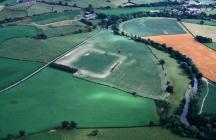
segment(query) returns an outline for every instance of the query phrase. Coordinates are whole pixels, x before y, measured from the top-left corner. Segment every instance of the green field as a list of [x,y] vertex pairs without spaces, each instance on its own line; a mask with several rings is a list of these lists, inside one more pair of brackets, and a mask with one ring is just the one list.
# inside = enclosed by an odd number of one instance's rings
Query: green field
[[45,3],[37,2],[37,3],[31,6],[27,11],[29,16],[34,15],[45,13],[57,11],[58,12],[63,12],[65,10],[78,10],[78,8],[66,6],[60,5],[50,5]]
[[160,18],[156,17],[157,18],[148,17],[144,17],[146,18],[140,18],[127,21],[120,24],[120,30],[125,31],[126,33],[135,35],[140,36],[150,36],[174,34],[182,34],[187,33],[178,23],[175,19],[164,18]]
[[105,9],[96,9],[95,11],[96,13],[100,13],[108,15],[115,15],[119,16],[123,14],[130,14],[140,12],[155,11],[159,11],[165,9],[170,9],[170,7],[133,7],[129,8],[121,8]]
[[32,73],[43,65],[42,63],[32,62],[16,60],[3,58],[0,58],[0,78],[0,90],[9,86],[17,82],[26,76],[30,75]]
[[124,92],[104,86],[96,84],[72,77],[70,73],[66,73],[55,69],[47,68],[24,83],[4,93],[0,94],[0,108],[1,112],[0,119],[0,137],[5,137],[8,133],[17,134],[20,129],[24,129],[27,133],[36,132],[58,126],[60,126],[62,121],[66,120],[70,121],[73,120],[77,122],[79,127],[117,127],[140,126],[144,126],[149,124],[149,121],[153,121],[155,124],[159,124],[159,118],[156,112],[156,108],[154,100],[140,97],[136,97]]
[[73,34],[73,33],[78,31],[81,30],[82,30],[82,32],[87,30],[87,26],[82,23],[78,22],[76,23],[75,23],[72,25],[63,26],[59,27],[51,28],[47,27],[49,28],[44,28],[43,31],[43,33],[47,35],[47,37],[53,37],[57,36],[66,35]]
[[93,129],[77,129],[69,131],[58,131],[54,133],[48,133],[46,132],[29,136],[19,139],[20,140],[194,140],[189,138],[179,137],[180,136],[174,134],[168,130],[164,128],[160,127],[155,127],[147,128],[149,127],[145,127],[141,128],[119,128],[101,129],[97,129],[99,130],[99,134],[97,136],[93,137],[87,136]]
[[[208,113],[212,114],[211,113],[215,114],[216,112],[215,104],[216,96],[216,83],[212,83],[210,81],[207,88],[206,85],[201,95],[201,101],[203,100],[206,95],[207,91],[208,91],[208,94],[204,103],[204,104],[203,108],[202,113]],[[207,84],[205,83],[204,83],[205,85]],[[208,90],[207,89],[208,87]]]
[[16,11],[9,9],[7,7],[5,8],[1,11],[0,12],[0,20],[5,20],[7,18],[13,18],[11,19],[15,18],[28,16],[27,15],[25,11]]
[[31,17],[32,20],[38,24],[46,24],[60,21],[67,20],[71,20],[75,18],[75,17],[80,15],[80,13],[81,15],[80,10],[76,10],[72,11],[67,11],[59,13],[48,13],[43,15],[37,16],[35,16]]
[[[103,31],[96,36],[84,44],[85,45],[80,46],[84,48],[91,47],[104,51],[108,53],[118,54],[126,58],[122,63],[118,65],[116,69],[106,78],[97,78],[89,76],[87,77],[83,77],[89,80],[101,83],[112,86],[131,92],[135,92],[139,95],[147,97],[158,98],[165,96],[163,90],[161,87],[162,84],[164,84],[164,80],[161,67],[158,63],[156,59],[152,54],[148,47],[145,44],[136,42],[123,37],[114,35],[111,32]],[[100,64],[96,64],[95,62],[91,62],[88,66],[95,67],[95,69],[100,69]],[[62,61],[63,65],[65,63]],[[80,75],[82,78],[82,74]]]
[[131,2],[138,4],[146,4],[158,2],[164,1],[166,0],[131,0]]
[[77,68],[86,70],[97,73],[102,73],[108,69],[109,69],[110,66],[117,61],[118,57],[113,55],[105,54],[94,52],[89,52],[89,54],[88,55],[84,55],[82,56],[76,61],[72,64],[74,67],[78,67]]
[[[186,22],[191,23],[200,24],[200,21],[203,21],[200,19],[182,19],[182,22]],[[207,20],[202,20],[204,21],[204,25],[215,26],[216,26],[216,22]]]
[[207,43],[204,45],[206,45],[210,48],[216,51],[216,43]]
[[[37,34],[37,30],[36,28],[31,26],[26,26],[19,25],[15,26],[10,26],[0,27],[0,32],[1,36],[0,37],[0,43],[6,40],[14,38],[29,37],[35,37]],[[1,50],[1,45],[0,48]]]
[[170,111],[169,115],[173,114],[179,106],[182,101],[182,100],[187,89],[189,84],[190,84],[190,81],[187,76],[180,67],[180,66],[175,59],[171,58],[169,54],[158,50],[153,48],[152,49],[153,52],[159,59],[163,59],[165,62],[164,67],[167,74],[167,79],[174,88],[174,94],[170,95],[168,99],[167,100],[171,105]]
[[53,59],[67,50],[74,47],[81,42],[85,40],[91,36],[98,31],[93,31],[93,32],[77,34],[65,36],[57,37],[50,38],[45,40],[40,40],[28,38],[17,38],[6,41],[0,45],[0,56],[18,59],[27,60],[39,61],[43,62],[47,62]]

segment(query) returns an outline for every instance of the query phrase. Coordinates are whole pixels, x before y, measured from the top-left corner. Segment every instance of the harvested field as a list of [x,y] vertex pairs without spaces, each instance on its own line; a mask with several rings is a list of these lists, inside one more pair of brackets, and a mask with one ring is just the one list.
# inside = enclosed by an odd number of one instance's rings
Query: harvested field
[[156,111],[156,106],[154,100],[141,97],[137,97],[115,89],[72,77],[71,74],[50,68],[46,68],[35,76],[25,82],[10,90],[1,94],[0,95],[0,108],[1,112],[0,119],[0,138],[5,137],[8,133],[13,134],[18,134],[19,130],[22,129],[28,133],[37,132],[43,130],[50,129],[57,126],[60,126],[62,121],[66,120],[69,121],[76,121],[79,127],[88,127],[92,128],[99,127],[117,127],[140,126],[144,126],[149,125],[149,121],[153,121],[155,125],[159,123],[159,118]]
[[181,27],[182,25],[178,23],[176,19],[167,18],[155,17],[145,17],[143,18],[139,18],[131,20],[124,22],[119,25],[121,30],[129,34],[131,34],[139,36],[153,36],[162,35],[179,34],[183,34],[188,32],[185,29]]
[[212,38],[213,42],[216,42],[216,26],[201,25],[199,24],[187,23],[183,22],[184,25],[194,36],[199,35],[210,38]]
[[[104,31],[98,34],[93,38],[78,48],[74,50],[61,59],[58,60],[57,63],[68,65],[71,61],[73,66],[75,66],[73,62],[76,60],[80,61],[82,60],[78,60],[91,49],[101,52],[99,56],[90,55],[91,58],[86,59],[83,64],[79,68],[85,67],[86,72],[83,73],[82,68],[80,74],[79,72],[74,75],[88,80],[118,88],[130,92],[134,92],[138,95],[157,99],[165,96],[164,92],[164,88],[165,80],[161,66],[152,54],[150,49],[146,45],[118,36],[114,35],[110,32]],[[105,59],[104,54],[107,54],[113,56],[117,56],[118,60],[115,63],[105,60],[106,61],[96,60],[103,56]],[[101,75],[97,72],[104,71],[102,66],[107,67],[108,65],[108,70]],[[97,76],[92,73],[89,75],[90,70],[93,70],[94,74],[97,74]],[[100,63],[96,62],[100,61]],[[85,64],[88,63],[88,65]]]
[[208,48],[202,44],[196,41],[191,34],[184,34],[180,35],[167,35],[155,36],[143,37],[146,39],[150,39],[160,43],[165,43],[166,45],[171,47],[177,50],[191,58],[196,65],[200,70],[204,76],[205,77],[213,81],[216,81],[216,52],[213,50]]

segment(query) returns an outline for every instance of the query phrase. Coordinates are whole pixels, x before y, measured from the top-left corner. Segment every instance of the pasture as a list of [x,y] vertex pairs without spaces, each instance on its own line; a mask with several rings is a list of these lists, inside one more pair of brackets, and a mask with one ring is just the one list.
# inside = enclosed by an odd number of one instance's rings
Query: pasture
[[129,34],[131,34],[139,36],[151,36],[162,35],[181,34],[187,33],[187,31],[183,29],[179,23],[178,23],[176,19],[163,18],[157,17],[145,17],[143,18],[139,18],[131,20],[124,22],[119,25],[120,29],[121,30]]
[[55,69],[47,68],[42,71],[38,74],[20,85],[4,93],[0,94],[0,108],[1,112],[0,119],[0,138],[4,137],[9,133],[14,134],[18,134],[19,130],[22,129],[28,133],[37,132],[43,130],[50,129],[57,126],[60,126],[62,121],[68,120],[69,121],[76,121],[79,128],[86,127],[94,128],[97,127],[117,127],[140,126],[144,126],[149,125],[149,121],[153,121],[155,125],[159,123],[159,118],[156,111],[156,106],[154,100],[141,97],[137,97],[115,89],[105,86],[100,85],[73,77],[70,73],[63,72]]
[[2,43],[0,47],[0,56],[24,60],[30,60],[34,61],[47,62],[55,58],[59,55],[70,49],[75,47],[82,42],[90,37],[98,31],[94,31],[92,32],[77,34],[68,35],[66,36],[54,37],[44,40],[40,40],[29,38],[16,38],[8,40]]
[[33,62],[17,60],[10,59],[4,58],[0,58],[0,78],[0,90],[5,88],[17,82],[23,78],[29,75],[33,72],[39,68],[44,64],[41,63]]
[[[106,31],[102,31],[93,38],[81,46],[57,61],[59,63],[65,65],[70,65],[71,62],[73,66],[74,60],[83,61],[78,59],[83,57],[88,50],[97,50],[97,52],[105,53],[102,56],[94,56],[92,55],[88,56],[88,59],[84,59],[82,65],[80,61],[80,65],[79,68],[85,67],[86,70],[80,69],[76,76],[90,80],[95,82],[104,84],[124,90],[132,93],[133,92],[141,96],[153,98],[163,98],[164,94],[163,90],[165,82],[163,73],[161,65],[158,65],[158,61],[156,59],[152,54],[150,49],[144,44],[140,43],[118,36],[114,35],[110,32]],[[119,57],[118,59],[114,64],[111,59],[107,60],[106,54]],[[96,72],[101,70],[108,65],[107,64],[111,64],[111,67],[105,72],[102,74]],[[94,74],[87,70],[91,70],[94,69]],[[100,63],[96,62],[100,61]],[[102,67],[102,63],[104,63]],[[102,60],[95,60],[100,59]]]
[[191,34],[184,34],[182,35],[167,35],[157,36],[145,37],[147,40],[148,38],[150,39],[163,44],[164,43],[168,46],[173,48],[173,49],[177,50],[191,58],[203,75],[205,77],[213,81],[216,81],[216,57],[216,53],[214,50],[210,49],[202,44],[196,41]]
[[104,9],[96,9],[95,11],[96,13],[100,13],[108,15],[114,15],[119,16],[123,14],[130,14],[140,12],[155,11],[159,11],[164,9],[168,9],[172,7],[131,7],[129,8],[120,8]]
[[67,11],[59,13],[54,13],[56,12],[51,13],[43,14],[45,15],[35,16],[31,17],[31,18],[34,22],[38,24],[43,24],[41,25],[55,22],[66,20],[70,20],[68,19],[72,20],[77,16],[81,15],[80,10],[74,10],[72,11]]
[[18,11],[9,9],[6,7],[1,11],[0,12],[0,20],[5,20],[7,18],[16,18],[28,16],[27,15],[25,11]]
[[[207,86],[205,82],[203,82],[204,86],[202,93],[200,99],[201,97],[200,106],[201,106],[202,101],[203,103],[203,108],[201,113],[206,113],[215,114],[216,112],[215,104],[216,96],[216,83],[210,82],[209,82]],[[203,101],[204,99],[204,103]]]
[[99,132],[98,136],[93,137],[87,136],[91,131],[96,129],[78,129],[77,129],[69,131],[59,131],[52,133],[48,133],[46,132],[29,136],[19,139],[20,140],[133,140],[143,140],[144,137],[145,139],[146,140],[194,140],[192,139],[178,136],[166,129],[161,127],[150,127],[152,128],[147,127],[143,127],[141,128],[115,128],[101,129],[97,129]]
[[87,31],[87,26],[82,23],[78,22],[74,23],[72,25],[68,25],[57,27],[51,27],[43,28],[43,33],[47,35],[47,37],[51,37],[60,36],[74,34],[72,33],[79,32],[81,29],[81,32],[85,31],[83,32]]
[[30,37],[35,37],[37,34],[37,29],[35,27],[31,26],[28,26],[19,25],[15,26],[10,26],[0,27],[0,35],[1,33],[0,39],[0,43],[9,39],[15,38]]
[[[182,19],[182,23],[183,22],[189,23],[200,24],[200,23],[202,20],[200,19]],[[215,26],[216,26],[216,22],[207,20],[203,20],[204,22],[204,25]]]
[[205,45],[212,49],[216,51],[216,43],[206,43]]
[[216,42],[216,34],[215,36],[216,30],[216,26],[201,25],[197,24],[189,23],[184,23],[183,21],[184,26],[195,36],[200,35],[205,37],[212,38],[213,42]]

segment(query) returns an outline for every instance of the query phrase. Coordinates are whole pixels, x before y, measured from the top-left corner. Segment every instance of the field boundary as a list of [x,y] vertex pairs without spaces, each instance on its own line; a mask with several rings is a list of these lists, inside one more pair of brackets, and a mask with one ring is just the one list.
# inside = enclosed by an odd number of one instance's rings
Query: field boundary
[[61,54],[54,59],[49,62],[35,71],[31,74],[29,75],[17,82],[12,85],[9,85],[11,86],[5,88],[1,90],[0,89],[0,94],[1,94],[6,91],[22,83],[35,75],[44,69],[52,63],[54,62],[63,56],[75,49],[84,44],[89,40],[99,33],[101,30],[97,31],[95,32],[97,33],[95,33],[85,40],[78,44],[74,47],[68,50],[62,54]]

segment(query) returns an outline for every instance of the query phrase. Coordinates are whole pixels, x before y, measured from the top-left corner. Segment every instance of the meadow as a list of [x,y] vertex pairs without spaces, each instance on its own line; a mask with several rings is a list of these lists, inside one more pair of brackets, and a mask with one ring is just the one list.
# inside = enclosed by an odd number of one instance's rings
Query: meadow
[[193,139],[187,138],[176,135],[164,128],[160,127],[153,127],[149,128],[147,127],[144,127],[140,128],[118,128],[100,129],[96,129],[100,132],[99,133],[96,137],[87,136],[93,129],[77,129],[69,131],[59,131],[52,133],[47,133],[47,132],[36,134],[31,136],[27,136],[23,138],[19,139],[20,140],[133,140],[131,139],[138,140],[143,140],[145,137],[145,140],[195,140]]
[[[200,24],[200,23],[202,20],[200,19],[182,19],[182,22],[192,23],[196,24]],[[204,22],[204,25],[215,26],[216,26],[216,22],[207,20],[203,20]]]
[[27,16],[26,12],[24,11],[18,11],[9,9],[6,7],[1,11],[0,12],[0,20],[5,20],[7,18],[18,18]]
[[[113,35],[111,32],[106,31],[102,31],[93,38],[78,48],[78,49],[92,48],[98,49],[104,51],[108,53],[118,54],[126,58],[121,64],[120,63],[117,67],[108,77],[102,78],[97,78],[89,76],[85,77],[86,76],[77,75],[82,78],[85,78],[92,81],[105,84],[114,87],[122,89],[129,92],[134,92],[138,95],[146,97],[155,98],[161,98],[164,96],[163,87],[165,83],[164,76],[162,72],[162,67],[158,63],[156,59],[152,54],[149,48],[144,44],[133,41],[120,36]],[[101,65],[92,61],[89,65],[93,66],[99,70]]]
[[95,12],[98,13],[109,15],[114,15],[119,16],[123,14],[130,14],[140,12],[155,11],[159,11],[164,9],[168,9],[172,7],[132,7],[130,8],[120,8],[104,9],[96,9]]
[[212,49],[216,51],[216,43],[206,43],[205,45]]
[[74,10],[72,11],[67,11],[59,13],[54,13],[56,12],[51,13],[43,14],[45,15],[35,16],[31,17],[32,20],[38,24],[43,24],[41,25],[55,22],[66,20],[73,20],[75,17],[80,15],[80,13],[81,15],[80,10]]
[[88,127],[92,128],[99,127],[118,127],[141,126],[147,126],[151,120],[155,124],[159,124],[159,118],[156,111],[156,106],[154,100],[141,97],[137,97],[121,91],[105,86],[100,85],[73,77],[72,74],[49,68],[46,68],[35,76],[25,82],[10,90],[0,94],[0,108],[1,112],[0,119],[0,138],[5,137],[8,133],[13,134],[18,134],[19,130],[22,129],[28,133],[37,132],[43,130],[50,129],[57,126],[60,126],[62,121],[68,120],[69,121],[76,121],[79,128]]
[[206,83],[203,83],[205,87],[203,90],[203,91],[200,98],[201,100],[202,101],[206,95],[207,94],[208,94],[205,100],[201,114],[202,113],[206,113],[215,114],[216,112],[215,104],[216,96],[216,83],[210,82],[208,83],[208,87],[206,87]]
[[44,64],[41,63],[33,62],[17,60],[10,59],[4,58],[0,58],[0,78],[0,90],[5,88],[17,82],[23,78],[27,76],[39,68]]
[[57,56],[74,47],[91,36],[97,32],[98,31],[94,31],[92,32],[77,34],[68,35],[66,36],[54,37],[44,40],[40,40],[29,38],[17,38],[11,39],[6,41],[0,45],[0,56],[5,57],[13,58],[15,59],[28,60],[44,62],[48,62],[53,59],[57,57]]
[[0,27],[0,32],[1,36],[0,37],[0,43],[9,39],[16,38],[29,37],[33,37],[37,36],[37,29],[35,27],[31,26],[16,25],[14,26],[10,26]]
[[135,35],[140,36],[154,36],[159,35],[176,34],[182,34],[187,33],[175,19],[152,17],[147,17],[143,18],[140,18],[127,21],[120,24],[120,30],[125,31],[126,33]]

